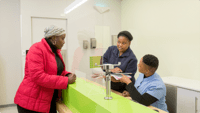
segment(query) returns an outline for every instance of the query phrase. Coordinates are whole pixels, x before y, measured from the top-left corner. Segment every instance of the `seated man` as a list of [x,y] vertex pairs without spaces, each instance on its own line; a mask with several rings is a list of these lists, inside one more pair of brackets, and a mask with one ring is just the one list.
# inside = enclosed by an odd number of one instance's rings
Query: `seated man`
[[165,102],[166,91],[166,87],[159,75],[155,72],[157,70],[159,62],[157,58],[153,55],[148,55],[150,54],[146,55],[142,58],[141,59],[138,65],[139,72],[141,73],[134,84],[132,82],[127,76],[123,75],[121,76],[123,76],[120,80],[120,82],[128,84],[127,85],[126,87],[127,91],[124,91],[123,94],[125,96],[130,95],[132,99],[136,101],[141,104],[148,106],[150,105],[158,108],[168,112],[167,110],[167,106]]

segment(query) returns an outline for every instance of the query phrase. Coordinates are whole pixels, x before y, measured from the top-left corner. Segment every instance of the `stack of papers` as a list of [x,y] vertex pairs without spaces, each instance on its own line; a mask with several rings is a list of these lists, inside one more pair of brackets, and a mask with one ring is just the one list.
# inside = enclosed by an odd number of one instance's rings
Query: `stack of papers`
[[[111,76],[113,76],[116,80],[120,80],[122,77],[122,75],[120,75],[124,73],[118,74],[116,74],[112,73]],[[129,78],[131,78],[131,76],[126,74],[123,74]]]

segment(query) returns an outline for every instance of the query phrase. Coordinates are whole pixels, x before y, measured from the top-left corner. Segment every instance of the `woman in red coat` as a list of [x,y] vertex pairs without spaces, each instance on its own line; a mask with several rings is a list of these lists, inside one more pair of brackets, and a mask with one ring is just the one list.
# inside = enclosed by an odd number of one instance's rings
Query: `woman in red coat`
[[43,112],[48,113],[56,113],[56,100],[60,99],[61,97],[61,89],[66,89],[68,84],[70,84],[74,83],[76,79],[76,75],[69,72],[65,70],[65,65],[63,61],[63,59],[61,55],[60,50],[63,46],[65,42],[64,40],[66,35],[64,30],[62,28],[58,28],[54,26],[49,26],[51,27],[46,28],[44,32],[45,32],[45,37],[41,41],[36,43],[31,46],[26,57],[25,70],[25,76],[16,93],[14,101],[17,105],[18,111],[20,113],[39,113]]

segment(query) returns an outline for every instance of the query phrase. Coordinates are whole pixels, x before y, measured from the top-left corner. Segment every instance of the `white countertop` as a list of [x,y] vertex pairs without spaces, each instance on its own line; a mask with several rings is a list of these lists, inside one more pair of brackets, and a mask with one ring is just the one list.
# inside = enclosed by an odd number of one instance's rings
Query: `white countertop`
[[178,77],[171,76],[169,77],[162,77],[163,82],[166,84],[172,85],[175,86],[184,88],[189,89],[200,92],[200,81],[198,80],[189,79]]

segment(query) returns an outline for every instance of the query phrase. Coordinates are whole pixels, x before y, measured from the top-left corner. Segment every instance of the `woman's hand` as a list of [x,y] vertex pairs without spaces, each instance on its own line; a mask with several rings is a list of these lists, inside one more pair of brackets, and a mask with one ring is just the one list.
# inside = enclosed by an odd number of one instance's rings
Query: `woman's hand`
[[119,73],[123,71],[118,67],[115,68],[110,70],[112,73]]
[[72,73],[68,75],[68,84],[70,84],[74,83],[76,79],[76,75]]
[[[112,73],[119,73],[123,71],[118,67],[115,68],[110,70]],[[120,80],[116,80],[112,75],[111,77],[111,81],[114,82],[120,82]]]
[[128,91],[123,91],[122,96],[127,97],[131,96],[130,95]]
[[[114,82],[120,82],[120,80],[116,80],[112,75],[111,77],[111,81]],[[103,77],[106,81],[106,76],[103,75]]]
[[121,77],[120,82],[125,83],[128,85],[128,84],[132,82],[128,77],[123,74],[120,75],[122,75],[122,79]]

